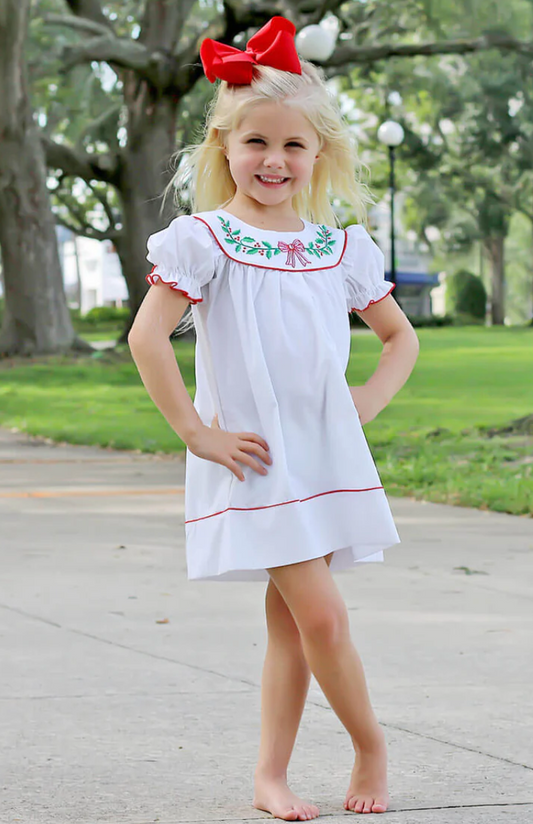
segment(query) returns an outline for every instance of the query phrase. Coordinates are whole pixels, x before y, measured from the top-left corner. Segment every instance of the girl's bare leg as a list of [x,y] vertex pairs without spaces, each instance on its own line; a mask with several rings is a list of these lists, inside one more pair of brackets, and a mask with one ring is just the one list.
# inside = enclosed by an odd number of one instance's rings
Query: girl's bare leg
[[[270,579],[266,593],[266,611],[268,634],[268,642],[262,678],[261,738],[258,762],[255,774],[255,791],[253,804],[256,808],[268,811],[276,817],[288,820],[307,820],[317,817],[319,812],[316,806],[297,797],[287,786],[287,769],[294,746],[309,686],[311,673],[303,652],[299,631],[289,610],[274,583]],[[331,559],[331,555],[325,560],[328,564]]]
[[361,660],[350,638],[348,613],[324,557],[296,564],[269,569],[269,573],[290,611],[300,632],[304,655],[326,698],[350,735],[356,754],[356,759],[344,804],[345,809],[357,812],[385,812],[389,803],[387,788],[387,761],[385,737],[371,706]]

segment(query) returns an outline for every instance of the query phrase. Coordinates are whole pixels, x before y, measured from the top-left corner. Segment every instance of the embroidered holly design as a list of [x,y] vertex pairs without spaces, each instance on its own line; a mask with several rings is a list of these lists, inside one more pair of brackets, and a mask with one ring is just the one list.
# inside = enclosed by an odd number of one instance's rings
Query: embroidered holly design
[[304,267],[311,262],[304,253],[320,258],[326,255],[331,255],[336,241],[332,236],[331,230],[325,225],[318,225],[314,240],[309,242],[306,246],[298,238],[288,244],[280,240],[276,246],[263,239],[259,241],[251,236],[243,236],[240,228],[232,229],[229,221],[218,215],[224,235],[225,242],[235,246],[235,252],[243,252],[248,255],[257,254],[265,256],[269,259],[284,252],[287,254],[285,265],[296,268],[296,257]]

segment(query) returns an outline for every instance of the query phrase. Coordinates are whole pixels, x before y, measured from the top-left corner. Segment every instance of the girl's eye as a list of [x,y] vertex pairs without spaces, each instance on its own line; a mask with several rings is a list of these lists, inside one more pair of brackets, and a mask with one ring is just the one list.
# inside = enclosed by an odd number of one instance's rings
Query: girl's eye
[[[257,138],[252,138],[247,141],[247,143],[253,142],[264,143],[264,140]],[[292,146],[296,146],[300,148],[303,148],[303,146],[297,142],[296,141],[292,141],[287,144],[287,145]]]

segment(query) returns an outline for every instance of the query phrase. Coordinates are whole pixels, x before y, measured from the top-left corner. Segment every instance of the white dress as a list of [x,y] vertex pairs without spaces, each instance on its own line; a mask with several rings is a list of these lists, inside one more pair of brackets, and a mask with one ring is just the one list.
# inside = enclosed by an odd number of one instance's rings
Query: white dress
[[188,578],[212,580],[269,580],[267,569],[312,559],[334,552],[330,567],[333,572],[346,569],[361,561],[383,561],[383,549],[400,542],[389,505],[371,454],[345,377],[350,351],[349,310],[363,310],[387,296],[393,288],[384,278],[382,253],[361,225],[353,225],[344,230],[306,222],[302,231],[281,232],[254,228],[221,209],[174,218],[167,228],[149,237],[147,258],[154,266],[146,281],[152,284],[160,280],[190,297],[197,335],[195,408],[204,424],[210,426],[216,412],[222,429],[234,432],[256,432],[268,442],[272,461],[265,476],[239,462],[246,481],[240,482],[229,468],[186,452],[185,521]]

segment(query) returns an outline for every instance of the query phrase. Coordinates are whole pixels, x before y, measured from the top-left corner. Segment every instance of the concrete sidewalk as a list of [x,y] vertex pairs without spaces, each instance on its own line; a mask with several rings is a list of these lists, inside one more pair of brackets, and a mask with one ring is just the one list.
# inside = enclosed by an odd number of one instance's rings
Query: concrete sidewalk
[[[0,433],[0,656],[1,822],[32,824],[240,821],[272,817],[250,807],[259,735],[261,670],[266,640],[263,583],[187,582],[184,552],[184,461],[82,447],[56,446],[6,431]],[[533,822],[533,709],[532,688],[533,520],[391,498],[402,544],[387,551],[385,564],[369,564],[335,577],[349,607],[354,640],[364,662],[373,702],[389,743],[391,808],[384,819],[391,824],[478,824]],[[347,734],[313,681],[291,765],[291,787],[320,806],[321,818],[339,821],[353,815],[342,808],[353,761]]]

